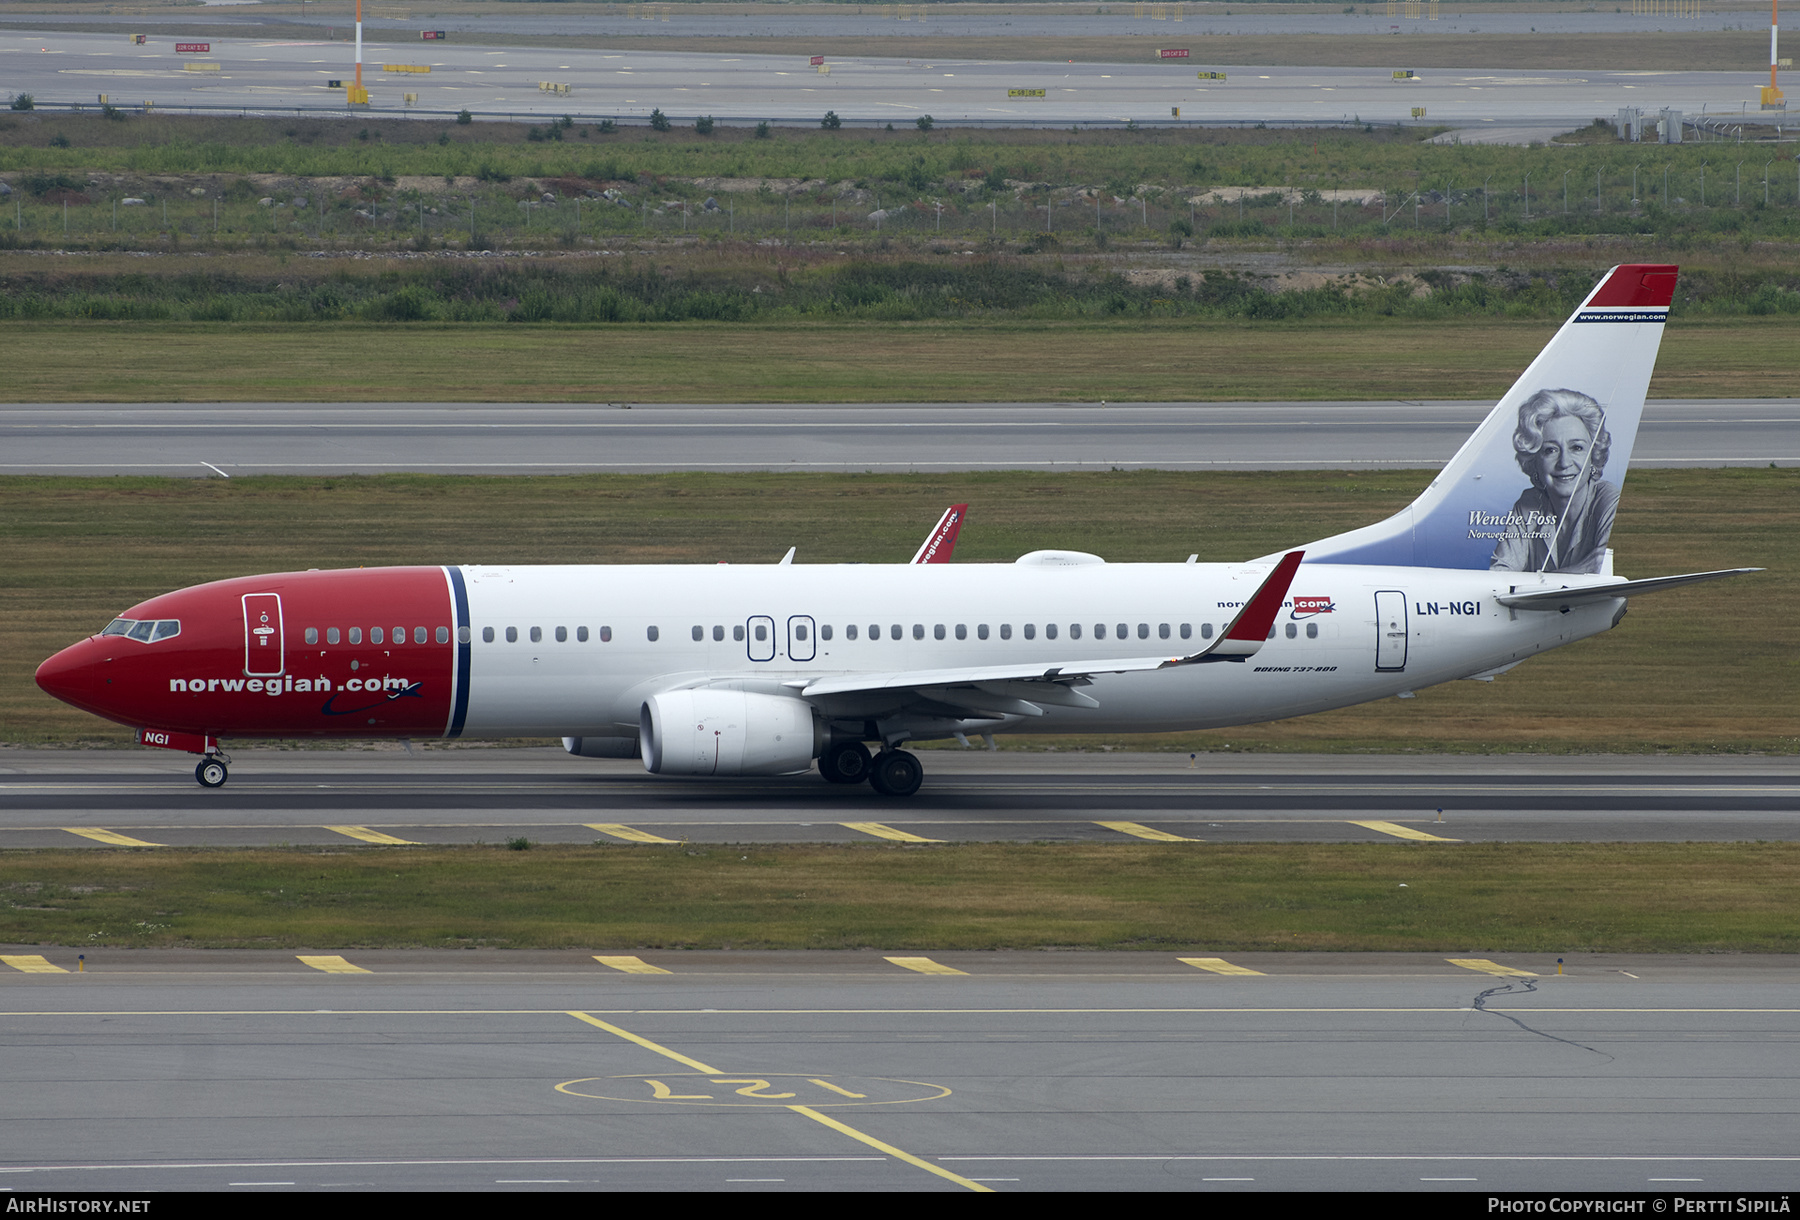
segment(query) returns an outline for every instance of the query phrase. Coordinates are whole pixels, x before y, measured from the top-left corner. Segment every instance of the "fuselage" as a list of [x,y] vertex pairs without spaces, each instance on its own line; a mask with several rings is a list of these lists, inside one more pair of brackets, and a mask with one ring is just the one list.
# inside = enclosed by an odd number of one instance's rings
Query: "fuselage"
[[[125,612],[110,629],[60,652],[39,668],[38,683],[58,698],[127,726],[211,737],[636,737],[643,701],[666,691],[719,685],[793,695],[817,677],[1198,654],[1231,620],[1267,569],[1237,565],[1091,563],[1071,565],[967,565],[427,567],[289,573],[221,581],[155,597]],[[1604,630],[1618,620],[1622,599],[1580,606],[1565,614],[1516,613],[1494,599],[1556,578],[1501,572],[1303,564],[1264,647],[1247,661],[1093,676],[1082,690],[1097,707],[1044,705],[1042,715],[1010,716],[972,728],[998,732],[1144,732],[1226,726],[1327,710],[1509,666],[1540,652]],[[879,696],[862,695],[854,710],[816,703],[822,718],[879,719]]]

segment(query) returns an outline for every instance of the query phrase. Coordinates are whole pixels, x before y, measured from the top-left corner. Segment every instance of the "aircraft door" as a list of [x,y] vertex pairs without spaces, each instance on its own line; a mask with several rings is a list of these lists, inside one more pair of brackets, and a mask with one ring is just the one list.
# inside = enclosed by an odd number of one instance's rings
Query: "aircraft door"
[[749,660],[754,661],[770,661],[774,659],[776,643],[775,638],[775,625],[772,617],[759,615],[750,617],[747,623],[746,640]]
[[797,662],[813,661],[816,651],[816,629],[813,619],[809,616],[791,616],[788,621],[788,659]]
[[1380,591],[1375,594],[1377,642],[1375,667],[1377,671],[1403,671],[1406,665],[1408,634],[1406,599],[1402,591]]
[[279,594],[249,594],[242,597],[245,628],[246,655],[244,672],[251,677],[277,677],[284,672],[284,638]]

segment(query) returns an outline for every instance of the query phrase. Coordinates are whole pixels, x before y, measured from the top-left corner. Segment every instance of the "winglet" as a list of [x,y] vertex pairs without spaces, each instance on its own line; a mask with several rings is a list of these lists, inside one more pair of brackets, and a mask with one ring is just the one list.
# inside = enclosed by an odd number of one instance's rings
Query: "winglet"
[[914,564],[948,563],[951,559],[968,505],[964,503],[951,506],[944,514],[910,562]]
[[1172,664],[1185,664],[1213,661],[1241,661],[1258,652],[1271,633],[1276,619],[1285,601],[1293,579],[1304,556],[1304,551],[1292,551],[1283,556],[1274,569],[1212,645],[1200,653],[1177,660]]

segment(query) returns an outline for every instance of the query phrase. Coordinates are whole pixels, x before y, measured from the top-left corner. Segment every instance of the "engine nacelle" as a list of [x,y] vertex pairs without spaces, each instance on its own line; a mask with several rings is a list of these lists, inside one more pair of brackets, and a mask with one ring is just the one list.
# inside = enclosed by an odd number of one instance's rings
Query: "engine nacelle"
[[824,744],[825,731],[809,704],[797,698],[726,689],[700,689],[669,692],[652,697],[643,704],[640,714],[641,757],[649,773],[685,775],[773,775],[806,771]]
[[608,736],[604,737],[563,737],[562,741],[565,751],[576,756],[598,758],[631,758],[640,756],[639,738],[635,736]]

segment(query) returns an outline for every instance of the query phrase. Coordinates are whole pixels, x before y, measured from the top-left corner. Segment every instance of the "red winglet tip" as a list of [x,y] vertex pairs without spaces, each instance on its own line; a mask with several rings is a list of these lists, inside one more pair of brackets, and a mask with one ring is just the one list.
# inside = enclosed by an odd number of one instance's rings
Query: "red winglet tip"
[[1304,551],[1295,551],[1285,554],[1259,588],[1232,627],[1226,638],[1242,641],[1250,640],[1259,641],[1266,639],[1285,600],[1295,574],[1303,559]]

